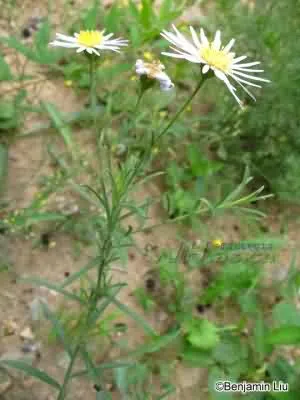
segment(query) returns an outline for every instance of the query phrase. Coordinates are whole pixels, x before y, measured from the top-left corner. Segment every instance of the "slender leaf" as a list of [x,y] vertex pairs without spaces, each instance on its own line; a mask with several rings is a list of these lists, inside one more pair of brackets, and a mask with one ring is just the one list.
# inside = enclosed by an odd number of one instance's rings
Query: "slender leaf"
[[53,387],[58,390],[60,390],[60,385],[55,379],[51,377],[45,372],[37,368],[33,367],[27,363],[23,361],[17,360],[0,360],[0,365],[6,366],[17,369],[22,371],[28,375],[36,378]]
[[85,302],[78,296],[72,293],[65,290],[59,286],[46,280],[38,278],[32,277],[24,277],[19,279],[20,282],[29,283],[33,285],[44,287],[48,288],[49,289],[61,294],[67,298],[71,299],[69,300],[74,300],[84,305],[85,305]]
[[0,144],[0,192],[1,194],[4,185],[7,174],[8,166],[8,149],[6,145]]
[[70,347],[65,337],[64,329],[61,323],[56,317],[54,313],[50,310],[46,303],[42,301],[41,306],[45,316],[52,324],[56,335],[61,341],[64,346],[65,350],[67,351],[70,356],[72,356],[72,352]]
[[150,335],[152,336],[156,336],[157,334],[155,330],[149,325],[147,321],[124,304],[120,302],[116,299],[111,297],[109,297],[112,303],[116,305],[119,309],[130,317],[134,320],[141,326],[142,326],[145,331],[146,332]]
[[74,146],[72,136],[72,132],[70,128],[65,122],[61,114],[58,110],[55,105],[47,102],[43,102],[42,104],[47,113],[48,113],[51,120],[54,126],[61,135],[67,147],[74,157]]

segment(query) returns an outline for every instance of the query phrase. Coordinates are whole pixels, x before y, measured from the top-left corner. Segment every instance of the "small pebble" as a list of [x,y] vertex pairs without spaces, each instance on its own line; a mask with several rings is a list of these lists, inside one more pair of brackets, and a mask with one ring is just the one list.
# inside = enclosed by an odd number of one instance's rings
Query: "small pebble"
[[40,347],[40,343],[34,343],[26,342],[22,345],[21,349],[23,353],[35,353],[39,351],[41,346]]
[[20,338],[23,340],[34,340],[35,338],[35,337],[30,327],[27,327],[23,329],[20,334]]

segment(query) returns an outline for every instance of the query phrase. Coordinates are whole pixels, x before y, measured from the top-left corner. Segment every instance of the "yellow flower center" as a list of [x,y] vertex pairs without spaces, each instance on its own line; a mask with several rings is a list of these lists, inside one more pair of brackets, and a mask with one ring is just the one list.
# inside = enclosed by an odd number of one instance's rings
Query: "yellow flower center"
[[144,63],[144,65],[148,70],[148,74],[146,75],[150,78],[155,79],[156,75],[160,73],[164,70],[165,67],[160,62],[155,60],[151,63]]
[[224,242],[220,239],[216,239],[212,241],[213,246],[216,247],[222,247],[223,243]]
[[80,32],[77,38],[78,43],[86,47],[93,47],[102,43],[103,37],[102,33],[98,31],[80,31]]
[[212,66],[226,73],[230,72],[230,67],[232,63],[233,59],[233,55],[234,54],[225,52],[222,50],[217,50],[212,47],[212,45],[208,45],[207,47],[201,49],[200,52],[200,56],[206,61],[208,65]]

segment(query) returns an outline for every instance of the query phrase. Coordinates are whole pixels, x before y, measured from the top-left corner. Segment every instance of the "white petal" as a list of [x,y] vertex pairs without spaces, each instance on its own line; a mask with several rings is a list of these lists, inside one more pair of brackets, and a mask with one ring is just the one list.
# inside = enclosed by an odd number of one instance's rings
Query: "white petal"
[[214,70],[215,75],[226,84],[227,87],[236,100],[240,106],[242,106],[242,102],[241,101],[235,93],[235,90],[237,90],[233,87],[224,73],[218,70]]
[[207,38],[203,29],[201,27],[200,34],[200,38],[203,46],[204,45],[206,46],[209,45],[209,42]]
[[264,70],[253,69],[249,68],[245,68],[235,67],[235,66],[231,69],[234,71],[248,72],[259,73],[264,72]]
[[92,52],[96,54],[98,56],[100,56],[100,53],[94,48],[92,48]]
[[102,50],[110,50],[115,52],[120,53],[119,49],[116,47],[107,46],[101,45],[103,46],[95,46],[97,49]]
[[[177,29],[174,24],[172,26],[177,35],[177,39],[178,39],[182,49],[189,52],[194,55],[197,54],[198,50],[195,46],[190,43]],[[177,41],[178,44],[178,40]]]
[[115,34],[111,33],[102,37],[106,40],[111,38],[111,37]]
[[86,47],[85,51],[86,50],[90,55],[91,53],[92,55],[93,51],[90,47]]
[[205,74],[209,71],[210,67],[210,66],[206,64],[207,65],[204,65],[202,69],[202,73]]
[[270,80],[269,80],[255,76],[250,76],[252,75],[245,74],[241,72],[234,70],[233,73],[235,75],[241,76],[246,78],[249,79],[259,81],[266,82],[270,82]]
[[233,64],[239,63],[238,62],[243,60],[247,58],[247,56],[245,55],[243,56],[241,56],[237,58],[232,61],[232,65]]
[[202,57],[201,59],[199,51],[197,55],[193,54],[183,51],[179,50],[176,48],[172,46],[170,46],[171,49],[177,53],[188,57],[192,57],[196,59],[197,60],[199,60],[199,62],[203,62]]
[[224,47],[223,51],[227,52],[228,53],[231,49],[233,46],[235,42],[235,39],[231,39],[229,43]]
[[162,91],[167,91],[171,90],[174,86],[173,82],[170,80],[168,81],[161,81],[160,83],[160,87]]
[[61,42],[57,40],[54,41],[49,43],[49,45],[54,46],[62,47],[67,48],[75,48],[79,47],[79,44],[75,43]]
[[213,48],[216,50],[220,50],[221,44],[221,32],[218,30],[215,35],[215,38],[212,44]]
[[63,41],[72,42],[77,42],[76,38],[72,36],[64,35],[65,34],[56,33],[56,37],[61,40]]
[[190,29],[194,43],[196,46],[197,47],[200,49],[201,48],[201,44],[197,35],[193,27],[191,26],[190,25]]
[[236,81],[243,89],[256,103],[256,99],[254,95],[239,81],[237,79]]
[[77,53],[80,53],[84,51],[85,49],[86,51],[86,47],[80,47],[77,49]]
[[245,80],[234,75],[235,74],[230,74],[231,77],[236,81],[238,81],[246,84],[251,86],[261,88],[261,86]]
[[201,61],[195,57],[187,55],[176,54],[174,53],[162,52],[161,54],[171,57],[176,58],[185,59],[191,62],[196,63],[201,63]]
[[106,40],[102,43],[110,45],[124,46],[128,46],[128,41],[121,39],[115,39],[113,40]]
[[[262,62],[257,61],[255,62],[246,63],[242,64],[237,64],[236,67],[248,67],[260,64]],[[231,68],[235,68],[235,64],[234,66]]]

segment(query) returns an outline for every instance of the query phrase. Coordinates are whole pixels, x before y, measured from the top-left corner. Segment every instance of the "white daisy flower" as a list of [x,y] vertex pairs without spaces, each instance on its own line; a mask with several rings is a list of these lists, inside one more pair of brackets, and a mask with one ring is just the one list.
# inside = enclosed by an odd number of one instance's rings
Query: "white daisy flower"
[[144,76],[152,80],[156,80],[159,82],[161,90],[163,91],[167,91],[173,88],[175,86],[174,85],[168,75],[164,72],[165,68],[165,66],[158,61],[154,61],[150,63],[147,63],[140,59],[139,58],[136,62],[135,67],[136,73],[140,76]]
[[79,33],[75,33],[74,36],[69,36],[58,33],[56,33],[56,40],[50,43],[51,46],[54,46],[77,49],[77,53],[85,51],[92,55],[94,53],[98,56],[100,56],[100,50],[109,50],[113,51],[118,52],[120,47],[128,45],[128,41],[120,38],[112,39],[113,33],[105,35],[104,32],[106,31],[98,31],[88,30],[86,31],[80,31]]
[[174,58],[185,59],[193,63],[204,64],[202,68],[202,73],[205,74],[210,70],[214,71],[215,76],[224,82],[238,103],[242,106],[242,102],[235,93],[236,89],[229,80],[230,77],[239,84],[246,92],[250,96],[255,100],[255,98],[243,84],[260,88],[261,86],[253,82],[261,81],[264,82],[271,82],[255,75],[264,71],[260,69],[253,69],[254,66],[261,63],[257,61],[253,62],[240,63],[248,57],[244,55],[236,58],[234,53],[230,51],[236,41],[233,38],[226,46],[221,47],[221,35],[220,30],[216,32],[213,42],[209,42],[203,30],[200,30],[200,36],[198,36],[195,30],[191,26],[190,29],[192,40],[188,40],[172,25],[175,32],[162,31],[161,35],[172,44],[171,49],[175,52],[164,52],[163,54]]

